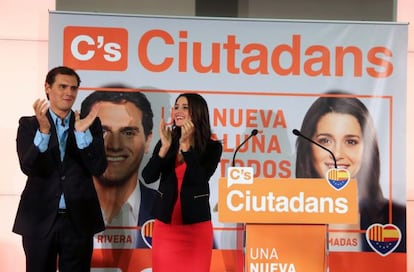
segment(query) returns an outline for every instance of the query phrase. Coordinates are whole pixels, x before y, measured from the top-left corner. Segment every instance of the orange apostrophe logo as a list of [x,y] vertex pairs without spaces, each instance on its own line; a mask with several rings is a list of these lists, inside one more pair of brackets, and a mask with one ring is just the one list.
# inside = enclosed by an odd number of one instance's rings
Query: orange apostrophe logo
[[118,71],[123,71],[127,69],[128,61],[128,33],[126,29],[120,28],[92,27],[85,27],[69,26],[64,29],[63,56],[63,64],[71,67],[77,70],[95,70]]

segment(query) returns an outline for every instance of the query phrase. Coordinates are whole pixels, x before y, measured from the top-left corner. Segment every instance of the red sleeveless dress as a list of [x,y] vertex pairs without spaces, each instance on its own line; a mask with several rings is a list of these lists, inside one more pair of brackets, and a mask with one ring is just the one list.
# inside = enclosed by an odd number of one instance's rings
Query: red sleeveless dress
[[[173,211],[171,224],[167,224],[155,219],[153,234],[152,249],[152,272],[209,272],[213,245],[213,234],[211,221],[207,221],[193,224],[182,224],[181,207],[180,196],[178,198]],[[175,170],[178,182],[178,197],[180,194],[182,182],[186,168],[186,163],[177,164]]]

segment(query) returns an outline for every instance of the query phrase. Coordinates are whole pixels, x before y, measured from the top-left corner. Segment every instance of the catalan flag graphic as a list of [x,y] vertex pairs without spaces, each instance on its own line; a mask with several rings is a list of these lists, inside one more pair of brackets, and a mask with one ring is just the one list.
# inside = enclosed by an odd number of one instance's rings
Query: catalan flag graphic
[[141,235],[143,240],[149,248],[152,248],[152,242],[153,232],[154,222],[156,222],[152,219],[147,221],[146,221],[141,228]]
[[339,190],[345,187],[347,184],[350,178],[350,176],[349,172],[345,169],[330,169],[327,173],[327,179],[330,184],[336,189]]
[[372,249],[381,255],[385,256],[392,252],[398,245],[401,239],[401,233],[397,226],[390,224],[385,225],[377,224],[372,224],[367,230],[366,234],[366,238]]

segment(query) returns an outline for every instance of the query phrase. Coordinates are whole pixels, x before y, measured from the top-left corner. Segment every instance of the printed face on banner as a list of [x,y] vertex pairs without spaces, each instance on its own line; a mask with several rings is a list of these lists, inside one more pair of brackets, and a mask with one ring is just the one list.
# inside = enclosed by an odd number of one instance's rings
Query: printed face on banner
[[[317,124],[315,133],[313,137],[315,141],[334,153],[337,163],[337,167],[340,169],[346,169],[351,173],[351,178],[355,178],[361,166],[362,155],[364,143],[363,142],[362,131],[357,119],[353,116],[349,114],[334,113],[328,113],[321,117]],[[324,177],[328,170],[334,168],[334,163],[329,153],[315,145],[312,148],[314,160],[314,166],[320,177]]]
[[103,182],[107,182],[109,186],[120,186],[129,180],[133,176],[137,176],[140,165],[144,155],[149,152],[149,144],[152,137],[146,137],[142,123],[143,114],[141,110],[136,107],[132,102],[126,102],[121,104],[108,102],[101,102],[98,116],[101,121],[104,133],[104,140],[106,153],[108,162],[108,166],[103,176]]

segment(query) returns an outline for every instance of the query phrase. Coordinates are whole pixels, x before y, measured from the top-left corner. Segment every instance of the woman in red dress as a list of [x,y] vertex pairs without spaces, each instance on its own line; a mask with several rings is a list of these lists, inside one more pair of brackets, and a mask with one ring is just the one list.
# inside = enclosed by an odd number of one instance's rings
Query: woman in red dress
[[194,93],[183,93],[177,97],[174,107],[174,123],[172,128],[166,126],[164,120],[161,120],[159,129],[160,139],[155,147],[151,158],[143,170],[142,175],[146,183],[152,183],[160,179],[157,198],[154,205],[153,212],[156,219],[154,225],[152,247],[152,266],[153,272],[209,272],[213,245],[213,236],[209,198],[209,180],[216,170],[222,154],[222,144],[212,138],[208,107],[203,97]]

